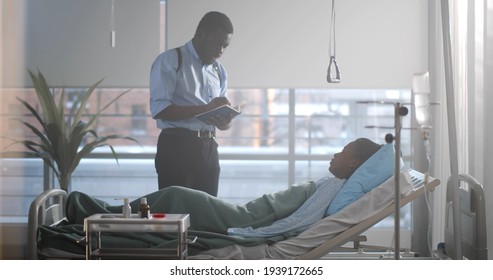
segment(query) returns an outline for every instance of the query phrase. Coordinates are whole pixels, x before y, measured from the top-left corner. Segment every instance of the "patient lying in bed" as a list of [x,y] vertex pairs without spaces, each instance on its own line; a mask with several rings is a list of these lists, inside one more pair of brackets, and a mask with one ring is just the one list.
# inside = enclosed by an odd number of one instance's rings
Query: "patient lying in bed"
[[[370,190],[371,185],[376,186],[393,174],[393,148],[391,144],[379,145],[365,138],[360,138],[346,145],[342,151],[335,154],[330,163],[329,170],[334,176],[294,185],[285,190],[275,193],[264,195],[243,205],[236,205],[232,204],[200,191],[179,187],[170,187],[150,194],[146,196],[148,202],[151,206],[151,212],[158,213],[189,213],[191,220],[190,231],[199,231],[234,236],[257,238],[264,238],[282,235],[285,237],[297,234],[324,217],[335,212],[355,200],[365,192]],[[67,203],[67,217],[70,222],[76,224],[83,224],[84,218],[96,213],[121,213],[121,206],[110,206],[87,195],[79,192],[72,192],[69,196]],[[361,174],[353,174],[364,162],[371,170]],[[388,164],[381,164],[375,165],[373,160],[376,156],[389,160]],[[132,209],[138,209],[140,198],[131,202]],[[354,191],[355,186],[358,191]]]

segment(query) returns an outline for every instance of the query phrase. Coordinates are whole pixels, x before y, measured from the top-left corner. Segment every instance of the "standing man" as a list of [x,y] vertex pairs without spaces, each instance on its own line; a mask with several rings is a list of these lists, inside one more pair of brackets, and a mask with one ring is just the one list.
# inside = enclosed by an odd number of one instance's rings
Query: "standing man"
[[195,118],[196,115],[226,104],[230,104],[227,98],[227,75],[226,70],[217,60],[229,45],[233,32],[233,26],[229,18],[223,13],[212,11],[204,15],[197,27],[194,37],[184,45],[178,48],[169,50],[159,55],[152,65],[150,76],[150,110],[152,115],[161,131],[157,145],[157,153],[155,159],[155,165],[158,178],[159,190],[174,185],[182,186],[204,191],[217,197],[220,170],[217,147],[215,139],[215,129],[226,130],[230,128],[232,116],[225,117],[215,116],[205,123]]

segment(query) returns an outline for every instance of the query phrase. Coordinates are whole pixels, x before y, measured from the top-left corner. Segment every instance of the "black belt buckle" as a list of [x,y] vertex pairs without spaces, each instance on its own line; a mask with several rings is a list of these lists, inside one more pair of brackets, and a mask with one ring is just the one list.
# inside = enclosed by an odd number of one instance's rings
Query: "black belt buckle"
[[211,138],[215,138],[215,133],[214,131],[202,130],[198,130],[197,133],[197,137],[200,138],[205,138],[209,139]]

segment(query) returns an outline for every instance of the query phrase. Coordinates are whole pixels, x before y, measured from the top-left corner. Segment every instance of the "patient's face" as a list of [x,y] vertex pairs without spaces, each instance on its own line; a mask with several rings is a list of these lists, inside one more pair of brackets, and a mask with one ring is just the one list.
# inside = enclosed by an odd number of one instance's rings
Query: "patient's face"
[[356,169],[359,164],[359,160],[355,156],[355,148],[356,142],[351,142],[345,146],[341,152],[334,154],[334,158],[330,161],[329,171],[336,177],[342,179],[347,179]]

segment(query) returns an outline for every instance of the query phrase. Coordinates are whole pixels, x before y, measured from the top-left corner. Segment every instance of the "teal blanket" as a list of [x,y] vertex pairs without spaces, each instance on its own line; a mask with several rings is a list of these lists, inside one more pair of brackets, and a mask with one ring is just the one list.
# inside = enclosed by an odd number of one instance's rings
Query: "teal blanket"
[[[267,238],[245,238],[227,235],[227,229],[233,227],[251,227],[255,228],[267,226],[278,220],[288,217],[302,205],[317,189],[316,184],[311,181],[294,185],[283,191],[264,195],[243,205],[232,204],[203,192],[181,187],[171,187],[146,195],[147,200],[151,207],[151,213],[190,213],[191,225],[188,232],[189,236],[197,236],[197,242],[189,247],[191,255],[214,248],[219,248],[235,244],[239,244],[243,246],[253,246],[266,243],[270,244],[285,239],[283,235],[274,236]],[[113,206],[80,192],[73,192],[68,196],[66,211],[68,222],[56,227],[50,227],[44,226],[40,228],[38,242],[41,247],[49,247],[80,254],[84,254],[85,247],[75,241],[84,237],[83,226],[84,218],[97,213],[121,213],[122,206]],[[103,234],[102,241],[105,247],[170,247],[176,245],[176,235],[170,235],[159,233],[138,234],[128,233],[120,234]],[[136,213],[140,201],[140,197],[130,203],[132,212]]]

